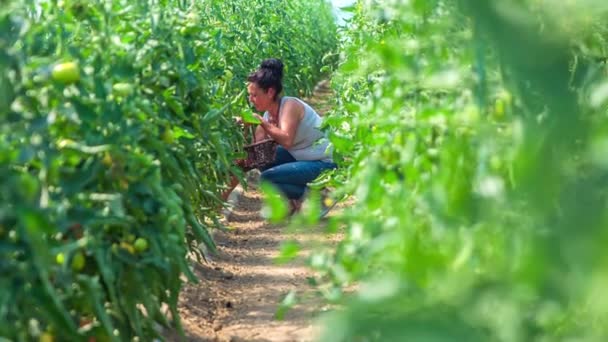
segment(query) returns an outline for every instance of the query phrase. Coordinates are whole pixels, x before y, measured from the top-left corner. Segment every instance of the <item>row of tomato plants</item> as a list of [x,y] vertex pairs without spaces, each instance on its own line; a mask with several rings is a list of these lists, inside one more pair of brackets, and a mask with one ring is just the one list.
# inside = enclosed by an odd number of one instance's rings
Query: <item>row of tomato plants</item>
[[[354,203],[329,221],[327,229],[346,233],[336,248],[319,251],[310,257],[310,264],[320,272],[315,282],[324,297],[347,306],[328,318],[324,341],[367,340],[499,341],[561,340],[565,339],[604,340],[608,334],[606,327],[608,307],[598,296],[608,284],[606,241],[606,161],[608,82],[606,62],[608,31],[606,6],[592,0],[583,4],[545,1],[461,1],[439,0],[398,2],[359,1],[349,9],[354,14],[344,32],[340,66],[332,81],[338,99],[334,112],[326,119],[341,169],[330,181],[336,186],[335,198],[352,195]],[[345,286],[353,296],[343,295]]]
[[331,7],[324,1],[292,1],[283,4],[268,0],[192,1],[185,0],[29,1],[7,1],[0,10],[0,255],[0,336],[13,340],[112,340],[149,339],[159,336],[159,326],[179,325],[178,295],[185,279],[196,280],[186,259],[190,252],[204,258],[199,247],[213,250],[214,245],[208,230],[218,227],[219,194],[232,173],[240,174],[230,161],[240,154],[244,139],[232,118],[250,110],[243,92],[246,76],[266,57],[282,58],[286,66],[285,91],[309,93],[331,57],[337,42]]

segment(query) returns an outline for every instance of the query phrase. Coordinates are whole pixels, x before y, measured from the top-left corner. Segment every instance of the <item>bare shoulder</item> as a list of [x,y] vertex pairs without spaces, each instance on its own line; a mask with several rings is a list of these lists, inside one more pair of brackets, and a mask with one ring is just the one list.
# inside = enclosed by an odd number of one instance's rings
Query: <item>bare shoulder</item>
[[286,98],[283,105],[284,105],[284,108],[299,109],[304,109],[304,106],[301,101],[295,98]]
[[283,106],[283,111],[290,116],[294,116],[301,120],[302,117],[305,109],[303,104],[301,102],[294,98],[287,98],[284,103]]

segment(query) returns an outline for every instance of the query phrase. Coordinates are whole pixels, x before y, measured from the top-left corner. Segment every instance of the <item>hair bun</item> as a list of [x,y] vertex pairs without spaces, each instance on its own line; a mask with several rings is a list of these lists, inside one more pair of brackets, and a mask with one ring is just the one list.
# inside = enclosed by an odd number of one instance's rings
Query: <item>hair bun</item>
[[274,72],[279,79],[282,79],[284,66],[281,60],[274,58],[270,58],[263,61],[262,62],[260,66],[260,69],[268,69]]

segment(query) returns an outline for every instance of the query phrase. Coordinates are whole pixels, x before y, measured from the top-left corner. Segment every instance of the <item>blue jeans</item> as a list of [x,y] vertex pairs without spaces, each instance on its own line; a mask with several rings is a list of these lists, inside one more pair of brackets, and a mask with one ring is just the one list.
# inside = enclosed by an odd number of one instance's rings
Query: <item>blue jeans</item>
[[262,171],[260,180],[268,182],[275,186],[289,199],[300,199],[304,194],[308,183],[316,179],[323,171],[336,168],[336,164],[331,162],[326,162],[317,160],[313,161],[297,161],[286,149],[278,145],[275,160],[272,164],[259,171]]

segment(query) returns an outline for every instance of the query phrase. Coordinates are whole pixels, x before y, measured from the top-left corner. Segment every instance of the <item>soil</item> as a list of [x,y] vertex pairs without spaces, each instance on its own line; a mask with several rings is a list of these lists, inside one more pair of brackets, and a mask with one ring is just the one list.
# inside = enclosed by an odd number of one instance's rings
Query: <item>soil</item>
[[[340,236],[325,234],[322,225],[297,232],[282,225],[271,224],[261,217],[262,194],[252,185],[240,195],[235,207],[225,223],[229,230],[215,232],[214,237],[219,250],[205,263],[192,262],[195,273],[199,279],[199,284],[187,284],[180,295],[179,310],[187,341],[313,341],[320,330],[314,318],[327,309],[306,280],[313,274],[305,265],[304,258],[318,243],[335,243]],[[276,260],[283,242],[295,241],[303,247],[299,258],[289,263],[279,265]],[[321,83],[316,89],[313,98],[306,100],[322,114],[327,110],[331,95],[326,83]],[[280,303],[289,291],[296,291],[298,298],[305,299],[288,311],[282,321],[274,317]],[[176,334],[168,340],[179,340]],[[329,215],[333,215],[341,209],[337,208]]]

